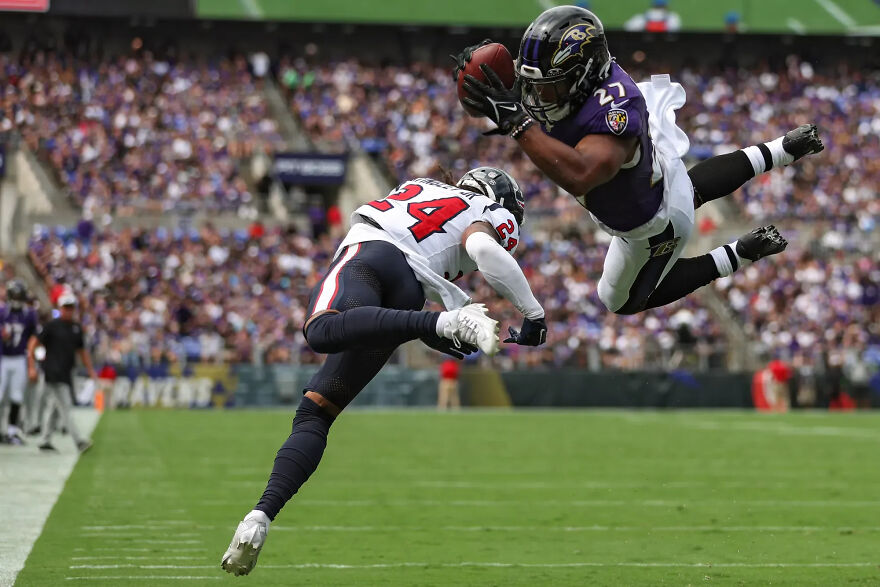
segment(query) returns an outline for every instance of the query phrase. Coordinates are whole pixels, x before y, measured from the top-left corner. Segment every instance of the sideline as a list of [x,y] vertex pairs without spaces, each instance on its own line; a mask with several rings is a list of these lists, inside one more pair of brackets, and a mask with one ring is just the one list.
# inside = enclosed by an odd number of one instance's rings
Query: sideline
[[[79,457],[71,438],[55,434],[53,442],[60,453],[42,454],[38,449],[38,437],[28,437],[26,446],[0,445],[0,501],[3,513],[3,522],[0,526],[0,587],[12,587],[29,554]],[[101,415],[96,410],[88,409],[74,409],[73,414],[77,425],[86,437],[90,437]]]

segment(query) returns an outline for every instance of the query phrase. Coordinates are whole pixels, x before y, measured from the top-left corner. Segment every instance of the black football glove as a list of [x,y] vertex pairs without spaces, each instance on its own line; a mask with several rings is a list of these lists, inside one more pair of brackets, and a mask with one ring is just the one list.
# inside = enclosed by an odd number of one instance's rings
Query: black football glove
[[502,342],[506,343],[514,343],[525,346],[538,346],[546,342],[547,328],[544,317],[533,321],[525,317],[520,332],[512,327],[508,328],[510,336]]
[[478,351],[477,346],[462,342],[457,347],[453,341],[436,335],[429,335],[421,338],[422,342],[427,346],[442,353],[449,355],[457,359],[461,360],[466,356]]
[[462,88],[469,94],[461,101],[468,106],[491,120],[499,127],[483,134],[501,134],[508,135],[518,126],[530,118],[520,101],[521,95],[519,78],[514,84],[513,88],[507,88],[502,81],[490,66],[483,63],[480,67],[488,83],[484,83],[467,74]]
[[485,39],[477,44],[467,47],[456,55],[449,55],[455,64],[453,71],[453,81],[458,82],[458,78],[461,72],[471,60],[474,52],[479,48],[493,42],[489,39]]

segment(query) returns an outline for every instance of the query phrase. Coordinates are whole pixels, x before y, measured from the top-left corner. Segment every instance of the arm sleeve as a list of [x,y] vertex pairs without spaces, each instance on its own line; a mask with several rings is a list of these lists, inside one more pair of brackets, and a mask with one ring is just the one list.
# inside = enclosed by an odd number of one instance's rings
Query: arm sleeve
[[472,258],[487,281],[496,291],[511,302],[525,317],[533,320],[544,317],[544,310],[531,291],[527,280],[518,264],[512,256],[488,234],[484,232],[475,232],[466,239],[465,247],[468,255]]

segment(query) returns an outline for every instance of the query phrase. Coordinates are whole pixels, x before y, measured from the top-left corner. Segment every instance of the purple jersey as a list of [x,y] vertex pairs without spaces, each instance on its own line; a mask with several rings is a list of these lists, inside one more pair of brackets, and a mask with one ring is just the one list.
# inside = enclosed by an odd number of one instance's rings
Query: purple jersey
[[26,354],[27,345],[31,336],[35,335],[38,323],[36,314],[34,310],[26,308],[18,310],[5,306],[0,309],[0,324],[3,332],[2,351],[2,356],[21,356]]
[[635,82],[618,64],[612,63],[609,75],[577,111],[552,127],[547,134],[574,148],[588,134],[609,134],[622,137],[638,137],[638,148],[632,160],[624,165],[612,180],[593,189],[584,198],[585,207],[590,211],[605,225],[617,231],[628,231],[644,224],[653,218],[661,205],[663,197],[662,171],[655,159],[648,127],[648,114],[644,98]]

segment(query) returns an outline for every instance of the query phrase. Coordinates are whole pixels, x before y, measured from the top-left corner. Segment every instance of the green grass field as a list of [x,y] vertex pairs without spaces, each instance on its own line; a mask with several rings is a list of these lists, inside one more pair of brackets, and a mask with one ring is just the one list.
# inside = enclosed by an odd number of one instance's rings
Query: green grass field
[[171,585],[224,581],[245,585],[880,585],[880,414],[818,414],[766,415],[727,412],[497,411],[455,413],[354,411],[337,419],[321,468],[272,526],[258,566],[250,576],[237,578],[224,574],[218,565],[237,522],[259,497],[278,446],[288,434],[290,413],[279,411],[139,411],[106,413],[95,431],[95,448],[80,459],[26,564],[16,585]]
[[[453,24],[484,26],[526,26],[541,12],[550,6],[569,4],[560,0],[447,0],[443,2],[414,2],[406,0],[197,0],[196,11],[200,18],[218,18],[368,23],[399,23],[436,25]],[[709,31],[723,30],[726,14],[732,10],[740,14],[745,29],[751,32],[844,33],[880,34],[880,8],[871,0],[672,0],[669,7],[680,15],[684,30]],[[650,0],[591,0],[590,5],[608,29],[619,29],[634,14],[643,12],[650,4]]]

